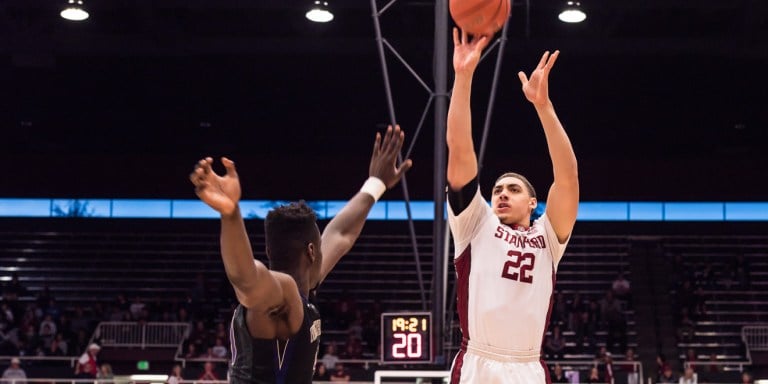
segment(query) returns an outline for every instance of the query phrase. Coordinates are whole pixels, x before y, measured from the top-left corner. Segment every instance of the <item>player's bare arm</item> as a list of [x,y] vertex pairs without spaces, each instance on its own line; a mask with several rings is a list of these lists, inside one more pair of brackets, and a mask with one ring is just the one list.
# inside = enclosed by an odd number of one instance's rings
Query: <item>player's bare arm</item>
[[[323,231],[321,247],[322,247],[323,260],[320,277],[321,282],[344,255],[349,252],[361,232],[368,214],[375,201],[370,194],[363,192],[358,192],[340,211],[329,223]],[[382,140],[381,134],[377,133],[374,144],[369,169],[369,177],[374,177],[380,180],[387,189],[393,188],[412,165],[412,160],[406,159],[398,167],[397,159],[404,142],[404,133],[399,126],[394,127],[389,126]]]
[[262,263],[255,259],[238,204],[241,196],[241,190],[234,162],[226,158],[221,158],[227,174],[220,176],[212,169],[213,159],[209,157],[199,161],[190,177],[198,197],[209,206],[221,214],[221,248],[222,258],[227,276],[235,291],[239,302],[245,307],[257,313],[262,313],[266,316],[276,308],[283,307],[301,309],[301,300],[297,293],[293,300],[287,300],[291,291],[298,291],[295,281],[287,275],[271,271]]
[[487,46],[489,39],[485,36],[469,37],[466,32],[462,31],[460,36],[458,29],[454,28],[453,33],[454,50],[453,63],[455,74],[454,86],[448,111],[446,139],[448,149],[447,180],[451,190],[458,191],[477,175],[478,167],[476,155],[472,138],[472,130],[470,102],[472,79],[475,70],[479,62],[483,49]]
[[564,242],[570,235],[575,223],[577,214],[579,197],[579,189],[577,161],[569,138],[557,116],[549,95],[548,86],[548,77],[559,55],[559,50],[552,54],[545,52],[537,66],[528,78],[524,72],[518,73],[524,95],[534,106],[544,130],[553,167],[554,182],[550,188],[546,203],[546,213],[560,242]]

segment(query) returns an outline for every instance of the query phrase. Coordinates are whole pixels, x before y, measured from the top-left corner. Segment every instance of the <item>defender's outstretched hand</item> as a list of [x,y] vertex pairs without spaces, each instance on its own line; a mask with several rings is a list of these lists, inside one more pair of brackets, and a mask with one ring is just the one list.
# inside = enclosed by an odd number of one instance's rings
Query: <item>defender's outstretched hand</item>
[[526,99],[536,106],[540,106],[545,105],[550,102],[548,90],[548,76],[560,53],[557,49],[551,56],[548,50],[543,55],[538,65],[531,74],[529,79],[521,70],[518,75],[522,85],[522,89]]
[[473,73],[479,62],[483,49],[489,44],[489,37],[485,36],[475,36],[471,39],[465,31],[461,30],[461,37],[459,37],[459,30],[454,27],[453,32],[454,51],[453,58],[454,69],[456,73]]
[[195,187],[195,193],[201,200],[224,216],[231,215],[236,211],[238,203],[241,197],[241,190],[237,173],[235,167],[234,162],[225,157],[220,158],[226,170],[226,174],[220,177],[212,168],[213,159],[210,156],[199,161],[196,165],[194,170],[190,175],[190,179]]
[[382,141],[381,133],[377,133],[369,168],[369,176],[377,177],[385,184],[388,189],[396,185],[404,174],[412,165],[412,161],[409,159],[404,160],[398,168],[396,162],[399,154],[404,142],[404,133],[397,124],[394,129],[389,125]]

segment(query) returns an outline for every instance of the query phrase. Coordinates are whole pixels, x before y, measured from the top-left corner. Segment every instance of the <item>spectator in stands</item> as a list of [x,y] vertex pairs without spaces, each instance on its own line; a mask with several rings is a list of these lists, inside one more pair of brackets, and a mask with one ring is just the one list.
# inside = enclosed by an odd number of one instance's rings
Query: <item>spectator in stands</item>
[[190,343],[187,344],[187,350],[184,356],[185,359],[193,359],[198,358],[198,353],[197,349],[196,344],[190,342]]
[[97,356],[101,348],[98,344],[93,343],[88,346],[86,351],[79,358],[75,367],[75,376],[78,378],[96,378],[98,373]]
[[194,344],[199,352],[203,350],[212,343],[209,336],[208,328],[203,320],[197,320],[195,323],[195,327],[191,333],[189,337],[189,343]]
[[227,348],[224,344],[224,340],[222,338],[218,337],[217,337],[215,341],[215,345],[213,346],[212,351],[213,356],[217,357],[218,358],[227,358],[228,354],[228,352]]
[[38,334],[43,343],[45,348],[49,347],[58,330],[55,322],[50,314],[44,316],[44,320],[40,323],[39,332]]
[[330,373],[326,367],[322,362],[318,362],[316,365],[315,371],[314,373],[313,380],[318,381],[330,381]]
[[334,343],[329,343],[326,347],[325,353],[320,360],[328,370],[334,370],[337,362],[339,361],[339,357],[336,354],[336,347]]
[[361,340],[357,338],[352,335],[350,335],[347,339],[345,343],[345,348],[343,356],[347,359],[361,359],[363,350],[362,344]]
[[586,383],[594,384],[595,383],[605,383],[605,380],[600,376],[598,368],[594,365],[590,370],[589,376],[588,377]]
[[666,365],[661,375],[657,380],[658,383],[668,383],[675,384],[679,381],[677,377],[675,376],[671,367],[672,366]]
[[342,329],[345,329],[349,327],[354,319],[354,315],[355,305],[351,298],[350,294],[344,291],[341,295],[341,299],[337,302],[336,312],[333,316],[333,321],[335,321],[338,327]]
[[562,336],[559,325],[554,325],[552,328],[552,333],[547,339],[545,346],[545,351],[549,356],[550,359],[562,359],[565,352],[566,345],[565,341]]
[[639,367],[636,363],[637,361],[634,350],[633,348],[627,348],[625,355],[624,362],[621,366],[623,371],[627,374],[627,384],[639,384]]
[[61,349],[59,346],[59,343],[57,339],[53,339],[50,344],[49,347],[44,350],[45,356],[56,357],[66,356],[65,355],[65,354]]
[[[710,374],[716,374],[720,372],[721,365],[717,364],[710,364],[708,370]],[[712,363],[718,363],[717,359],[717,355],[715,353],[711,353],[710,355],[709,362]]]
[[612,290],[615,298],[626,303],[629,308],[633,307],[632,306],[632,296],[630,282],[626,278],[624,272],[620,272],[616,278],[612,283]]
[[351,378],[350,374],[346,370],[343,364],[339,362],[337,363],[334,371],[330,378],[330,381],[335,382],[349,382]]
[[694,367],[689,366],[684,370],[684,374],[679,380],[679,384],[698,384],[698,380],[697,375],[694,371]]
[[101,382],[105,382],[112,381],[113,378],[114,380],[114,375],[111,364],[107,363],[103,363],[100,367],[97,375],[97,379]]
[[614,372],[615,374],[613,360],[611,352],[607,351],[605,355],[602,366],[602,370],[601,375],[606,383],[613,383],[614,377]]
[[25,382],[27,378],[26,372],[20,367],[20,359],[17,357],[12,357],[10,365],[3,373],[2,378],[5,383],[13,384],[14,381],[18,381]]
[[166,382],[168,384],[181,384],[179,383],[185,380],[182,376],[182,368],[180,364],[175,364],[172,369],[172,371],[168,378]]
[[569,382],[568,378],[566,378],[562,368],[560,364],[556,363],[553,369],[553,371],[551,377],[551,383],[567,383]]
[[67,341],[64,337],[64,333],[62,332],[58,332],[54,340],[56,343],[59,350],[61,350],[62,354],[66,356],[69,352],[69,345]]
[[204,365],[204,370],[203,372],[198,379],[198,380],[203,381],[219,381],[218,375],[215,372],[215,366],[213,362],[207,361]]
[[753,376],[749,373],[745,372],[741,374],[741,384],[752,384],[754,383],[752,377]]
[[215,332],[214,333],[214,337],[219,338],[221,338],[225,347],[229,348],[229,333],[227,328],[224,322],[223,321],[219,321],[216,326]]
[[48,305],[44,313],[46,315],[50,315],[53,322],[58,323],[63,312],[62,308],[59,305],[54,298],[50,298]]
[[657,381],[663,374],[666,369],[668,368],[672,369],[668,363],[664,354],[659,353],[656,358],[657,370]]
[[697,369],[695,362],[697,361],[697,359],[695,351],[693,348],[689,348],[686,352],[685,361],[687,365],[691,367],[695,370]]
[[71,331],[76,332],[82,329],[86,330],[90,330],[91,326],[90,324],[91,320],[85,313],[82,306],[79,305],[75,306],[70,325]]
[[205,352],[201,354],[200,354],[199,358],[202,359],[206,359],[210,360],[213,359],[217,359],[218,357],[214,354],[212,346],[208,346],[205,350]]

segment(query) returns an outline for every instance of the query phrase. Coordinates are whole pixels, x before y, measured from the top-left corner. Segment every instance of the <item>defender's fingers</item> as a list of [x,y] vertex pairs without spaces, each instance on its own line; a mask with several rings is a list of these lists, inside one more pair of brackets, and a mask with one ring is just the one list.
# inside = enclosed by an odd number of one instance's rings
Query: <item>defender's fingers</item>
[[221,157],[221,161],[224,166],[226,170],[226,173],[228,176],[237,177],[237,173],[236,169],[235,164],[233,161],[226,157]]
[[395,125],[394,129],[392,130],[391,135],[388,142],[386,142],[386,146],[383,151],[389,156],[390,156],[397,151],[398,145],[401,139],[402,132],[399,125]]
[[374,155],[379,151],[380,151],[381,137],[381,135],[378,131],[376,134],[372,152],[373,156]]
[[400,176],[409,170],[412,166],[412,160],[410,159],[406,159],[398,168],[396,172],[397,172],[398,176]]
[[528,79],[525,73],[521,71],[519,72],[518,73],[518,77],[520,80],[522,85],[525,85],[528,81]]

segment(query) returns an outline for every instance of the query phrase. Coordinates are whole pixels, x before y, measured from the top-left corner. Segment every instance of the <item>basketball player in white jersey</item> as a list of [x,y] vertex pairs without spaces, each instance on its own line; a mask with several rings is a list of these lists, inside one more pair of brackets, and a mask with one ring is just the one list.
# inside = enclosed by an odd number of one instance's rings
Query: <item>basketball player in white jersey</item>
[[[448,218],[454,240],[457,277],[457,303],[463,340],[452,366],[451,383],[456,384],[550,383],[548,371],[540,357],[542,342],[549,316],[557,266],[563,254],[576,219],[579,193],[576,159],[568,137],[557,117],[548,93],[548,76],[559,54],[546,52],[529,78],[521,71],[519,76],[525,98],[533,104],[542,125],[553,165],[554,180],[547,197],[545,214],[531,223],[531,214],[538,204],[535,190],[525,177],[515,173],[504,173],[494,183],[490,207],[479,190],[477,161],[472,139],[470,101],[472,78],[483,49],[487,46],[489,38],[484,36],[472,38],[454,29],[454,56],[455,82],[447,119],[447,142],[449,153],[447,170],[449,211]],[[510,139],[519,140],[523,135],[521,130],[509,131]],[[512,152],[509,160],[517,159]]]

